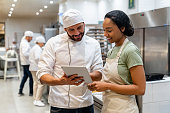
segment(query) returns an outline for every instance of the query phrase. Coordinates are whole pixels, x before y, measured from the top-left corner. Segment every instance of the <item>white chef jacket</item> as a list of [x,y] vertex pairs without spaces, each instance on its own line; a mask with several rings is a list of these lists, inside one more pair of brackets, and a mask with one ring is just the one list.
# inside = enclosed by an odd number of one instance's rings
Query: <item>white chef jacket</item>
[[[82,39],[82,40],[78,42],[71,40],[67,34],[68,33],[64,33],[56,36],[52,38],[47,42],[40,58],[40,60],[38,64],[39,69],[37,73],[38,78],[47,73],[52,75],[57,78],[58,78],[62,77],[64,73],[62,69],[61,68],[62,65],[69,66],[86,66],[86,67],[90,73],[91,72],[95,70],[100,71],[102,70],[103,63],[102,62],[101,53],[101,49],[99,44],[98,41],[85,35]],[[49,96],[48,100],[51,106],[55,107],[66,108],[78,108],[85,107],[89,106],[93,104],[93,100],[92,93],[89,89],[88,91],[87,85],[84,84],[86,83],[82,83],[82,84],[78,86],[72,85],[62,85],[50,86]]]
[[24,38],[22,38],[20,45],[20,55],[21,65],[29,65],[29,54],[31,47],[30,48],[30,43]]
[[31,47],[29,58],[30,65],[29,70],[32,71],[37,71],[38,69],[38,65],[39,59],[40,57],[42,52],[42,48],[37,44],[36,43],[32,49]]

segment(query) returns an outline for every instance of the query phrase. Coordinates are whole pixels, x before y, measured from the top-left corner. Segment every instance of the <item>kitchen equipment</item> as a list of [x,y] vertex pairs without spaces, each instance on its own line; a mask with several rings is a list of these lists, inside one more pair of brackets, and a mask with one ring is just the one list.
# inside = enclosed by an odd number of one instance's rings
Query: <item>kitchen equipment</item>
[[165,74],[159,73],[149,73],[151,74],[146,74],[146,81],[153,81],[158,80],[162,80]]
[[141,52],[143,60],[145,72],[148,73],[164,73],[169,74],[170,72],[170,27],[170,7],[165,8],[157,9],[153,10],[130,15],[129,16],[132,22],[135,29],[133,37],[127,38],[131,41],[138,47]]

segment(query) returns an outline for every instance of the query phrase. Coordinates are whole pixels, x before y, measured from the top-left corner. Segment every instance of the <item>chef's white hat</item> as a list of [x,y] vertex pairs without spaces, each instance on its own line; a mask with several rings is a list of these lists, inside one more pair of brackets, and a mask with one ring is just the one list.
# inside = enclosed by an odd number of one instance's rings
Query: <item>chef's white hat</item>
[[84,20],[82,16],[78,10],[72,9],[70,9],[66,11],[63,15],[63,27],[66,28],[79,23],[84,22]]
[[45,43],[45,38],[43,36],[40,36],[36,37],[35,43],[36,42],[41,43]]
[[24,36],[27,37],[25,36],[33,37],[33,32],[31,31],[25,31]]

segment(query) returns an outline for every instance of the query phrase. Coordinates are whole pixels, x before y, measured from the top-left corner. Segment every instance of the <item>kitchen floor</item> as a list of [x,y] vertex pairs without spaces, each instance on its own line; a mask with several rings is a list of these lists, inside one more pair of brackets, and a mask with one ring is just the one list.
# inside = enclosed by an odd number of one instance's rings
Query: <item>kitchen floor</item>
[[31,96],[29,96],[29,84],[28,86],[29,79],[25,84],[24,89],[23,91],[25,95],[20,97],[19,98],[18,93],[20,82],[20,80],[19,79],[15,77],[11,78],[7,78],[7,79],[5,82],[3,79],[3,73],[1,70],[0,75],[0,113],[49,113],[49,106],[46,99],[43,99],[46,105],[45,107],[38,107],[33,105],[33,97]]

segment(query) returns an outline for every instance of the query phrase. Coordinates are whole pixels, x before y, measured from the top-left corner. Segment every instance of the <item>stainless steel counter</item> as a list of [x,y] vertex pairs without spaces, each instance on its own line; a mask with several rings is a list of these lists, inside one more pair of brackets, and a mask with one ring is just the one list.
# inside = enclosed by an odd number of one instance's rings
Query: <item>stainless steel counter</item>
[[96,113],[100,113],[103,105],[102,98],[102,92],[95,92],[93,93],[94,103],[94,112]]

